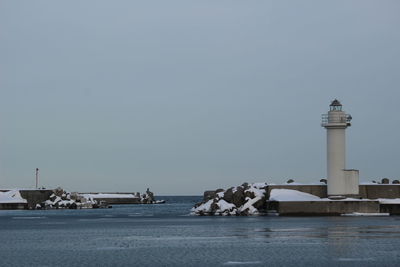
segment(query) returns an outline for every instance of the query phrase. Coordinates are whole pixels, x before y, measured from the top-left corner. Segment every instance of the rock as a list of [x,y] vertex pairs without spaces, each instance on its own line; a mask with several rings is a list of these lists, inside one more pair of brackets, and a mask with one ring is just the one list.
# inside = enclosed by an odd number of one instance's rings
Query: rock
[[391,181],[387,178],[383,178],[381,181],[382,184],[389,184],[390,182]]
[[285,183],[289,184],[294,182],[294,180],[292,179],[290,179]]
[[266,200],[264,196],[263,198],[262,198],[254,203],[253,206],[255,208],[258,210],[262,210],[266,208]]
[[238,207],[242,206],[245,202],[245,196],[244,192],[245,190],[242,186],[238,186],[233,194],[232,199],[232,203],[237,207]]
[[392,184],[400,184],[400,181],[398,180],[394,180],[393,179]]
[[209,191],[205,191],[203,195],[203,201],[206,202],[207,200],[214,199],[217,195],[216,196],[216,191],[211,191],[211,190]]
[[71,194],[70,192],[70,197],[71,199],[76,201],[81,202],[82,197],[83,198],[81,194],[80,196],[80,194],[76,192],[72,192]]
[[327,179],[320,179],[320,182],[323,183],[327,184]]
[[231,203],[233,202],[233,189],[232,187],[230,188],[229,189],[225,191],[223,199],[228,202]]
[[215,213],[219,208],[218,203],[217,205],[217,201],[215,198],[214,200],[210,207],[210,212],[211,214],[215,214]]
[[254,192],[249,191],[245,191],[244,194],[245,198],[250,198],[251,199],[255,198],[255,196]]
[[56,187],[58,188],[54,189],[54,191],[53,191],[55,195],[60,197],[66,192],[60,187]]

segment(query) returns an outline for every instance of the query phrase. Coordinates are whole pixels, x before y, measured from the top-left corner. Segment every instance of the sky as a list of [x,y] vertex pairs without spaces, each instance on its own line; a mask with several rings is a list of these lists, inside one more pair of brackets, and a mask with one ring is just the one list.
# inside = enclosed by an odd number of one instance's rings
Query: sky
[[281,183],[293,178],[296,182],[310,183],[326,177],[326,130],[321,127],[321,114],[326,113],[331,100],[338,98],[353,118],[353,126],[347,129],[347,168],[360,169],[360,180],[369,181],[383,178],[400,179],[400,118],[399,114],[400,88],[400,2],[395,0],[325,1],[206,0],[92,1],[28,1],[0,0],[0,188],[35,187],[34,168],[40,168],[40,185],[49,188],[60,186],[70,191],[143,192],[149,187],[156,195],[200,195],[206,190],[234,186],[247,182]]

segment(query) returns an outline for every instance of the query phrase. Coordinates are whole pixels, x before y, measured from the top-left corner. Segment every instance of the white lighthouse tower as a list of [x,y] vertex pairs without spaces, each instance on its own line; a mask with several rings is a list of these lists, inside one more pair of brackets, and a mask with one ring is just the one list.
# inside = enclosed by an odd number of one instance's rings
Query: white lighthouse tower
[[346,158],[345,131],[347,127],[351,126],[350,122],[352,118],[351,116],[343,111],[341,103],[336,99],[330,104],[330,111],[326,114],[322,114],[322,126],[327,129],[327,193],[330,198],[338,198],[348,196],[355,196],[359,194],[359,174],[358,170],[350,170],[345,167]]

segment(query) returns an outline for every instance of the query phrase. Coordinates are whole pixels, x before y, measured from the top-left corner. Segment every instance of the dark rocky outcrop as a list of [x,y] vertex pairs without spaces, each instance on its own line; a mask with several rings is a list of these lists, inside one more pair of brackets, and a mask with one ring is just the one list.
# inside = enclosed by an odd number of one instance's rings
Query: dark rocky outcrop
[[245,190],[242,186],[238,186],[234,192],[233,191],[232,199],[232,203],[237,207],[239,207],[244,203],[245,199],[244,190]]

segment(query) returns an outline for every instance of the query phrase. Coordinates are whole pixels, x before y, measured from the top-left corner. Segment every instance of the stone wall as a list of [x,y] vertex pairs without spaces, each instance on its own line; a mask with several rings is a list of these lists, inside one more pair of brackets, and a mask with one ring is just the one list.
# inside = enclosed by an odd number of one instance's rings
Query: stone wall
[[363,198],[373,199],[382,198],[387,198],[391,199],[396,198],[400,198],[400,185],[398,184],[371,184],[367,185],[360,185],[359,188],[360,192],[360,196]]

